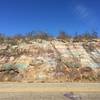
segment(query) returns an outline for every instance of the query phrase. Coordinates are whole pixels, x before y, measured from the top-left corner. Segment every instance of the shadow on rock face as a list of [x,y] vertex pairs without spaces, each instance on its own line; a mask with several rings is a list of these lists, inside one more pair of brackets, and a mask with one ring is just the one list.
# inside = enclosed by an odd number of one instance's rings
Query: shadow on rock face
[[16,81],[20,81],[22,78],[22,77],[17,68],[15,67],[11,67],[8,69],[2,68],[0,71],[0,81],[3,82],[7,81],[5,82],[10,81],[14,81],[12,82]]

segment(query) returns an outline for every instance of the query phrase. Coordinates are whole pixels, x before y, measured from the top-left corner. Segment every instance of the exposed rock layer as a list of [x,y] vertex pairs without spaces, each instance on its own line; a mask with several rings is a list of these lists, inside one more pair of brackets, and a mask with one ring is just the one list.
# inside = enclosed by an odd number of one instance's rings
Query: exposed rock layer
[[14,81],[33,82],[58,82],[77,81],[98,81],[99,83],[100,77],[100,42],[87,42],[89,43],[81,42],[72,43],[68,42],[64,42],[57,40],[48,41],[44,40],[37,40],[39,39],[35,40],[29,42],[31,43],[25,43],[23,42],[17,45],[5,44],[0,45],[0,81]]

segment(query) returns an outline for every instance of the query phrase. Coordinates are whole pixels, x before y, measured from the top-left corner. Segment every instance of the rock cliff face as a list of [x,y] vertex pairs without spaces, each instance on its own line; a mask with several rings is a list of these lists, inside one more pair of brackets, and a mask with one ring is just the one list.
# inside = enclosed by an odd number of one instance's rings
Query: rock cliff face
[[55,40],[49,41],[37,39],[36,40],[30,41],[28,42],[30,43],[22,42],[17,45],[5,44],[1,44],[0,47],[0,81],[8,81],[31,82],[57,82],[80,81],[82,82],[87,81],[91,81],[95,82],[100,80],[100,42],[62,42],[64,41],[53,39]]

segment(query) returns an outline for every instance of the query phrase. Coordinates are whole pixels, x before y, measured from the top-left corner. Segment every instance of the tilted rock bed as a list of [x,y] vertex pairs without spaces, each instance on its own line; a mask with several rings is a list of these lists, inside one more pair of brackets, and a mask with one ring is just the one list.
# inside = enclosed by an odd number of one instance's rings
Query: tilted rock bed
[[7,45],[0,45],[0,81],[3,82],[7,81],[14,82],[75,82],[73,81],[82,82],[100,82],[100,44],[99,42],[79,43],[81,42],[76,43],[64,42],[56,40],[49,41],[43,40],[40,41],[42,42],[34,41],[30,43],[21,43],[17,45],[13,45],[9,44]]
[[65,68],[64,71],[58,72],[56,72],[56,70],[52,68],[53,69],[47,69],[41,70],[41,67],[35,68],[37,67],[31,66],[29,67],[25,70],[21,70],[18,68],[17,67],[3,68],[0,69],[0,81],[3,82],[99,82],[100,80],[100,69],[95,70],[95,71],[88,67],[78,68]]

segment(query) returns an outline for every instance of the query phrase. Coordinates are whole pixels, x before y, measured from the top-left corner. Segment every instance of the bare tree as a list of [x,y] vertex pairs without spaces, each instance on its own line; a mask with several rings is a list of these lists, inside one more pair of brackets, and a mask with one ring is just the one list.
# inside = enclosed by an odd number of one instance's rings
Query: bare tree
[[38,33],[37,33],[34,35],[35,39],[41,39],[48,40],[50,36],[49,36],[47,32],[40,32]]
[[6,38],[4,34],[2,33],[0,33],[0,43],[3,43],[4,42]]
[[60,32],[57,38],[60,39],[66,40],[70,40],[71,36],[67,33],[66,34],[63,30],[62,32]]

